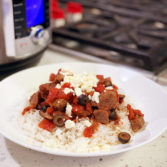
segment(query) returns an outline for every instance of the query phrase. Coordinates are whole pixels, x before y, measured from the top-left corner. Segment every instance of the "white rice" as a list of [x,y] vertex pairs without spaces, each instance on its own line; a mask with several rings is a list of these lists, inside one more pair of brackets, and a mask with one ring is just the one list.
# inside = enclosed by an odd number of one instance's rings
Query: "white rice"
[[57,128],[55,132],[51,133],[38,127],[39,122],[43,119],[39,114],[39,113],[36,109],[35,113],[34,110],[27,112],[23,117],[20,113],[20,115],[18,119],[19,125],[22,129],[27,137],[28,137],[27,142],[31,144],[45,148],[49,148],[59,150],[63,150],[73,152],[82,153],[87,152],[106,151],[110,150],[111,146],[114,145],[119,144],[118,137],[118,133],[121,132],[128,132],[132,136],[133,134],[128,117],[128,113],[125,106],[120,111],[116,111],[120,118],[119,125],[114,125],[113,121],[112,120],[110,124],[106,125],[108,126],[100,124],[99,128],[98,129],[93,135],[91,138],[84,137],[83,134],[84,129],[86,126],[84,122],[89,119],[88,118],[79,120],[74,128],[70,129],[66,129],[65,127],[61,128]]
[[[76,123],[74,128],[68,129],[66,127],[58,128],[57,127],[56,131],[51,133],[46,130],[42,129],[38,127],[39,122],[43,119],[39,114],[39,110],[32,110],[28,112],[23,116],[20,111],[18,119],[19,126],[23,131],[27,138],[26,142],[36,146],[58,150],[62,150],[79,153],[89,152],[106,151],[110,150],[113,145],[120,144],[118,140],[118,133],[123,132],[128,132],[132,136],[133,134],[130,123],[128,117],[128,112],[126,107],[127,101],[126,102],[127,96],[124,103],[120,106],[119,110],[116,111],[120,119],[119,125],[114,125],[114,121],[112,121],[107,125],[100,124],[97,131],[96,130],[91,138],[84,137],[83,132],[86,126],[87,126],[91,123],[85,120],[89,118],[81,119]],[[67,71],[62,72],[65,76],[64,80],[59,84],[61,85],[66,82],[70,82],[75,88],[80,88],[87,91],[87,92],[92,91],[92,87],[96,86],[98,81],[96,77],[92,74],[88,75],[87,73],[79,74],[74,74]],[[95,101],[98,101],[98,95],[95,99]],[[36,91],[33,89],[32,93]]]

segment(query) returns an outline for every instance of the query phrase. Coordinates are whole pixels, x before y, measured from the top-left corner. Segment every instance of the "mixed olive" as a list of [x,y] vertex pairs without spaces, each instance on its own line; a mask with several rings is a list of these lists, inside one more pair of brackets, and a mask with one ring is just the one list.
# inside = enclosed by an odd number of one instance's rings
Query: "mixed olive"
[[129,142],[129,141],[131,137],[129,133],[125,132],[121,132],[118,134],[118,138],[120,142],[124,144]]

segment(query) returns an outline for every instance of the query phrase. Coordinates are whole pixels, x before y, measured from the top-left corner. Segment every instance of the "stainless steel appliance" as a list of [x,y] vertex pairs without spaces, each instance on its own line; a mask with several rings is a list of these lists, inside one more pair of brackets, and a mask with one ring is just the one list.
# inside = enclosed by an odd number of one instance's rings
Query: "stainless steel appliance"
[[49,0],[0,0],[0,72],[16,68],[27,64],[32,63],[38,59],[41,52],[45,50],[49,43],[51,38],[50,36],[49,5]]

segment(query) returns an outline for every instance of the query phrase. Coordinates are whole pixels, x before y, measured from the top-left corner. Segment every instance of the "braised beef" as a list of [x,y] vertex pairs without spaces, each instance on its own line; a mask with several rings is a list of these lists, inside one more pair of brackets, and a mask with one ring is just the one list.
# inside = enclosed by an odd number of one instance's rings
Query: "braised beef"
[[134,119],[132,120],[130,120],[131,126],[133,131],[136,132],[138,131],[144,126],[145,122],[143,117],[141,116],[136,115]]
[[99,104],[97,105],[99,109],[102,109],[109,110],[113,108],[116,108],[118,105],[117,95],[115,91],[111,91],[107,90],[106,92],[102,92],[99,98]]
[[98,110],[94,110],[93,115],[94,113],[95,120],[100,123],[105,124],[109,123],[109,112],[105,110],[99,109]]

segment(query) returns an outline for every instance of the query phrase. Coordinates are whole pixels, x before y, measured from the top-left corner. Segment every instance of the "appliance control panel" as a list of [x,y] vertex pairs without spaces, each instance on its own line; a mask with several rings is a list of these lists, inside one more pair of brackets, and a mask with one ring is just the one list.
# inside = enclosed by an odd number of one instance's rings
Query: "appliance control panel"
[[14,25],[13,23],[14,29],[14,35],[15,41],[14,39],[15,54],[7,56],[12,57],[18,59],[27,57],[35,54],[39,52],[45,48],[47,46],[51,39],[50,32],[50,24],[49,5],[49,1],[47,0],[12,0],[13,12],[13,19]]

